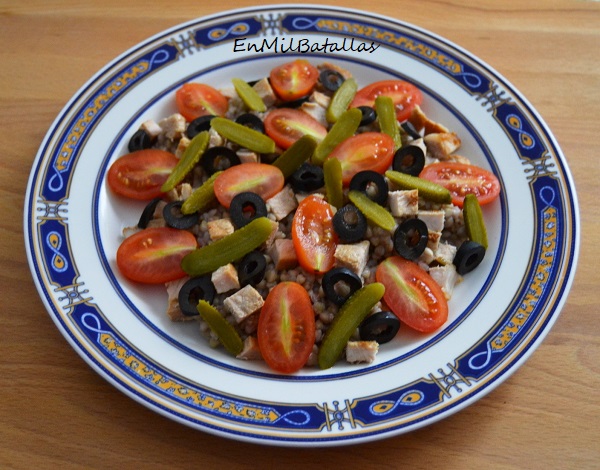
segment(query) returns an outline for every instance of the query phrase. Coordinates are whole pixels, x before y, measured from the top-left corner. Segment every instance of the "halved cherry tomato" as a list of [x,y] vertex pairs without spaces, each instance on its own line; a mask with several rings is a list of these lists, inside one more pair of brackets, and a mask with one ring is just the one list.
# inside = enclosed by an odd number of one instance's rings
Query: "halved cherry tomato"
[[309,135],[315,138],[319,142],[327,135],[327,129],[312,117],[306,113],[296,109],[286,108],[280,108],[272,111],[267,115],[264,121],[265,129],[266,134],[274,140],[278,146],[284,149],[288,148],[304,135]]
[[350,137],[334,148],[328,158],[336,158],[341,162],[342,170],[342,179],[344,184],[348,185],[355,174],[365,170],[371,170],[382,174],[389,169],[393,159],[395,147],[393,139],[387,134],[376,132],[367,132]]
[[224,116],[228,108],[228,102],[227,98],[214,88],[208,85],[199,83],[186,83],[176,91],[176,102],[179,113],[189,122],[201,116],[207,115]]
[[290,373],[297,371],[305,365],[313,348],[315,340],[315,315],[309,295],[303,286],[294,282],[283,282],[276,285],[269,293],[261,310],[258,324],[257,337],[261,354],[268,365],[277,372]]
[[318,80],[320,71],[306,60],[298,59],[296,60],[271,69],[269,80],[272,87],[279,98],[284,101],[292,101],[303,97],[307,95],[311,92]]
[[448,305],[444,294],[441,288],[429,274],[415,263],[398,256],[393,256],[380,263],[376,271],[376,279],[385,286],[385,293],[383,298],[386,304],[399,319],[408,326],[418,331],[427,333],[435,331],[447,321],[448,315]]
[[307,271],[313,273],[324,273],[330,270],[334,264],[334,255],[337,244],[337,236],[333,227],[333,212],[329,203],[319,196],[311,195],[301,201],[294,215],[291,234],[299,264]]
[[462,208],[465,195],[471,193],[475,194],[480,205],[488,204],[497,198],[500,192],[500,184],[496,176],[492,173],[484,169],[477,166],[455,162],[438,162],[426,166],[419,175],[420,177],[434,182],[448,189],[452,195],[452,203]]
[[385,80],[370,84],[358,91],[349,107],[369,106],[373,108],[376,97],[382,95],[392,97],[396,110],[397,120],[401,122],[405,121],[411,114],[414,107],[421,104],[422,100],[422,94],[420,90],[409,82],[398,80]]
[[129,198],[140,200],[149,200],[161,195],[161,187],[177,164],[179,160],[173,153],[156,149],[147,149],[133,152],[120,157],[110,166],[107,176],[107,181],[110,188],[116,193]]
[[272,165],[260,163],[243,163],[243,164],[232,166],[225,170],[217,176],[214,182],[214,193],[218,200],[225,208],[229,208],[232,200],[237,194],[244,192],[253,192],[259,195],[265,201],[279,192],[283,188],[285,180],[280,169]]
[[167,227],[156,227],[142,230],[125,239],[118,248],[116,256],[117,266],[124,276],[133,281],[150,284],[160,284],[181,278],[187,274],[180,267],[182,258],[197,248],[197,242],[195,236],[190,232]]

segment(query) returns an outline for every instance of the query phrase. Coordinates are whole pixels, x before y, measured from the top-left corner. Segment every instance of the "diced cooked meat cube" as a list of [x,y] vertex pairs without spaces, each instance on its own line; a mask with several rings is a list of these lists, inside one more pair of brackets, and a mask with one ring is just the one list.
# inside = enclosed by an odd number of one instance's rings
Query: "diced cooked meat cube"
[[242,352],[237,355],[235,358],[245,360],[258,360],[262,359],[262,357],[256,337],[252,336],[249,336],[244,339]]
[[263,78],[253,85],[253,88],[262,99],[264,103],[267,108],[271,107],[275,102],[277,98],[267,78]]
[[428,234],[428,238],[427,247],[431,249],[432,251],[436,251],[439,245],[439,243],[442,233],[440,232],[433,231],[429,231]]
[[160,135],[162,131],[162,129],[158,123],[157,123],[153,120],[148,120],[144,122],[143,122],[140,128],[146,132],[151,138],[152,139],[154,139]]
[[181,159],[190,142],[190,139],[185,136],[183,136],[179,141],[177,147],[175,151],[175,155],[179,158]]
[[236,153],[236,154],[240,160],[241,163],[254,163],[258,162],[258,155],[254,152],[247,149],[239,149]]
[[309,115],[310,116],[322,125],[326,127],[329,125],[326,118],[326,110],[328,109],[316,103],[312,102],[305,102],[300,106],[299,110]]
[[371,363],[374,361],[380,345],[375,341],[348,341],[346,348],[346,361],[353,364],[358,363]]
[[445,212],[441,210],[433,210],[429,211],[427,210],[423,210],[418,212],[417,217],[425,222],[427,226],[429,231],[442,232],[444,228]]
[[183,278],[165,283],[168,298],[167,305],[167,314],[172,321],[178,322],[194,320],[196,318],[192,316],[187,316],[183,314],[179,306],[178,296],[182,286],[189,280],[188,276]]
[[369,251],[370,241],[365,240],[358,243],[350,244],[341,244],[337,245],[334,255],[336,266],[345,267],[353,271],[359,276],[361,276],[369,257]]
[[229,264],[222,266],[213,272],[211,276],[211,280],[214,286],[217,293],[223,293],[228,292],[234,289],[239,289],[240,287],[237,271],[233,265],[234,264],[229,263]]
[[220,146],[224,144],[224,140],[220,134],[212,128],[210,128],[209,131],[209,140],[208,147],[213,147]]
[[461,146],[461,139],[454,133],[444,132],[442,133],[434,133],[426,135],[423,139],[426,145],[430,156],[439,160],[448,160],[449,156]]
[[185,131],[187,126],[187,123],[184,117],[180,114],[176,113],[160,121],[159,124],[165,137],[170,140],[175,140],[181,138]]
[[192,194],[193,190],[192,186],[188,183],[181,183],[166,194],[166,199],[170,201],[183,201],[187,199]]
[[435,259],[439,264],[446,265],[452,264],[457,251],[457,248],[453,245],[444,242],[439,244],[437,249],[434,253]]
[[269,219],[268,219],[271,224],[273,228],[271,234],[265,243],[264,246],[268,249],[272,246],[274,242],[277,238],[277,234],[279,230],[279,223],[273,220]]
[[289,185],[287,185],[279,192],[265,202],[268,210],[273,213],[278,221],[283,219],[294,210],[295,210],[298,204],[293,191]]
[[423,252],[418,259],[418,261],[426,265],[427,265],[431,264],[434,260],[435,259],[434,252],[431,248],[427,247],[426,247]]
[[443,266],[437,266],[430,268],[429,272],[432,277],[441,287],[447,300],[450,300],[455,286],[462,278],[457,272],[455,266],[452,264],[448,264]]
[[246,285],[245,287],[223,300],[223,303],[228,312],[232,314],[238,324],[259,310],[265,302],[259,292],[250,285]]
[[418,212],[418,190],[414,189],[415,190],[406,190],[390,191],[388,198],[391,211],[394,217],[415,216]]
[[209,235],[212,241],[217,241],[234,232],[235,228],[232,223],[229,219],[217,219],[209,222],[207,224]]
[[275,269],[279,271],[282,270],[293,269],[298,263],[296,253],[292,239],[276,239],[269,249],[267,254],[270,256],[274,264]]
[[418,105],[413,109],[411,116],[409,118],[409,122],[419,131],[424,130],[425,135],[432,133],[449,132],[448,128],[441,124],[433,121],[429,119]]

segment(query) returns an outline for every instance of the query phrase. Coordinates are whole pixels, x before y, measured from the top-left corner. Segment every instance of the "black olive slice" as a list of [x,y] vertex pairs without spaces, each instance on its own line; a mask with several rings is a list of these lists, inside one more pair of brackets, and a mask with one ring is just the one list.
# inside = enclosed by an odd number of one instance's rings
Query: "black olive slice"
[[205,115],[197,118],[191,121],[188,125],[186,131],[186,135],[189,139],[193,139],[199,133],[204,131],[208,131],[210,128],[210,124],[211,120],[216,116],[212,115]]
[[229,210],[231,219],[233,224],[236,228],[240,228],[246,225],[255,218],[267,216],[267,208],[265,203],[261,197],[257,194],[252,192],[243,192],[236,195],[231,201]]
[[140,129],[134,133],[130,139],[128,143],[128,148],[129,152],[133,152],[150,148],[152,144],[152,140],[149,134],[143,129]]
[[471,240],[463,242],[457,251],[453,262],[456,266],[457,272],[461,275],[467,274],[477,267],[482,261],[485,255],[486,249],[480,244]]
[[236,118],[236,122],[247,127],[256,131],[264,134],[265,130],[264,124],[262,120],[256,115],[251,113],[244,113]]
[[362,287],[362,280],[357,274],[347,268],[339,267],[338,268],[334,268],[324,274],[322,281],[322,285],[326,298],[338,306],[343,305],[350,296]]
[[374,171],[366,170],[357,173],[353,176],[350,182],[349,187],[350,190],[356,190],[362,192],[373,201],[381,205],[385,205],[387,201],[389,188],[383,175]]
[[428,229],[426,223],[420,219],[416,218],[410,218],[401,223],[395,231],[393,237],[393,243],[395,251],[401,256],[409,260],[415,260],[422,254],[428,243]]
[[298,170],[295,171],[290,177],[289,181],[293,189],[298,192],[303,192],[305,193],[314,191],[324,186],[324,176],[322,168],[308,163],[303,163]]
[[366,218],[357,207],[351,204],[348,204],[339,209],[335,214],[332,220],[334,229],[340,240],[345,243],[352,243],[357,242],[363,239],[366,233],[368,223]]
[[224,170],[233,166],[241,163],[240,159],[232,149],[222,146],[210,147],[205,151],[201,159],[201,164],[207,173],[211,175],[218,171]]
[[166,223],[170,227],[185,230],[189,229],[199,223],[199,215],[197,212],[190,214],[183,214],[181,211],[181,206],[183,205],[183,201],[174,201],[165,205],[163,209],[163,217]]
[[365,126],[371,124],[376,121],[377,115],[375,109],[369,106],[359,106],[358,108],[361,112],[362,113],[362,117],[359,126]]
[[328,69],[323,69],[320,74],[319,79],[324,88],[329,91],[333,92],[337,91],[345,80],[341,73],[334,70]]
[[425,160],[425,153],[422,147],[415,145],[406,145],[397,150],[394,156],[392,165],[393,170],[414,176],[418,176],[424,168]]
[[422,137],[416,129],[413,124],[408,121],[406,121],[401,124],[402,129],[408,134],[408,135],[414,139],[418,139]]
[[153,218],[154,213],[158,204],[162,198],[158,197],[149,202],[144,209],[137,224],[138,228],[143,229],[147,228],[149,223]]
[[267,263],[264,255],[256,250],[243,257],[238,266],[238,277],[241,288],[249,284],[255,286],[263,280],[265,274]]
[[185,283],[180,290],[178,296],[178,301],[180,309],[185,316],[198,316],[199,314],[197,306],[199,300],[204,300],[209,303],[213,302],[215,295],[215,289],[209,274],[201,277],[192,278]]
[[367,317],[359,326],[359,335],[361,340],[366,341],[375,341],[380,344],[386,343],[392,340],[396,335],[400,328],[400,320],[392,312],[386,311],[379,311]]

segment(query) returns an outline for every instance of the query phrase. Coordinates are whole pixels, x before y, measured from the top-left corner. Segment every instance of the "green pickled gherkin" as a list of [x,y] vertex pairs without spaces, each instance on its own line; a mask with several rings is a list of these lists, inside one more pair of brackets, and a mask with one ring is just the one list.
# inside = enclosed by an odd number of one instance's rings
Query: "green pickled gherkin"
[[181,266],[184,272],[193,277],[209,273],[229,263],[232,263],[247,254],[261,246],[270,236],[273,231],[273,223],[266,217],[260,217],[253,220],[246,225],[223,238],[196,249],[187,255],[182,259]]
[[222,136],[231,141],[243,147],[255,152],[268,154],[274,152],[276,147],[274,141],[268,136],[241,124],[222,117],[216,117],[211,120],[211,127]]
[[216,308],[204,300],[200,300],[197,305],[197,309],[201,317],[209,326],[212,332],[215,333],[219,340],[228,352],[235,356],[241,353],[243,349],[243,342],[240,336],[233,326],[228,322]]
[[332,97],[326,112],[326,120],[330,123],[335,123],[347,109],[355,96],[358,88],[356,81],[352,78],[347,78],[336,91]]
[[340,161],[336,158],[331,158],[326,160],[323,166],[324,177],[327,201],[339,210],[343,205],[344,200],[343,191],[342,166]]
[[177,186],[194,167],[197,164],[207,147],[209,142],[209,134],[206,130],[198,134],[190,141],[181,158],[167,179],[161,187],[161,192],[168,192]]
[[382,228],[390,232],[394,230],[396,226],[396,222],[391,213],[385,208],[372,200],[365,194],[359,191],[351,190],[348,195],[348,196],[351,201],[369,221]]
[[419,193],[419,196],[430,201],[445,204],[451,203],[452,197],[449,190],[431,181],[418,177],[410,175],[397,171],[390,170],[385,173],[385,175],[388,179],[402,189],[408,190],[413,189],[417,189]]
[[263,100],[253,88],[245,81],[241,79],[237,78],[233,78],[232,82],[237,93],[247,107],[251,110],[259,112],[266,112],[266,106]]
[[311,158],[317,145],[317,141],[310,135],[304,135],[295,142],[276,159],[271,165],[275,166],[280,169],[286,179],[292,175],[304,162]]
[[186,215],[194,213],[203,210],[216,199],[214,192],[214,182],[217,176],[223,172],[221,171],[217,171],[199,187],[195,189],[192,193],[184,202],[181,208],[181,212]]
[[470,193],[465,196],[463,204],[463,216],[467,235],[470,240],[478,243],[486,249],[488,248],[487,232],[480,205],[478,200],[475,194]]
[[379,95],[375,100],[375,108],[381,132],[382,132],[390,136],[394,142],[396,151],[402,145],[398,122],[397,122],[395,106],[392,99],[388,96]]
[[322,165],[327,157],[335,147],[348,138],[354,135],[360,124],[362,113],[358,108],[351,108],[343,113],[331,128],[322,141],[317,146],[313,155],[312,162],[317,165]]
[[349,340],[360,324],[368,315],[376,304],[380,301],[384,294],[385,288],[383,284],[376,282],[364,286],[353,294],[342,306],[336,315],[332,323],[326,333],[319,350],[318,355],[318,364],[321,369],[327,369],[333,366],[342,353]]

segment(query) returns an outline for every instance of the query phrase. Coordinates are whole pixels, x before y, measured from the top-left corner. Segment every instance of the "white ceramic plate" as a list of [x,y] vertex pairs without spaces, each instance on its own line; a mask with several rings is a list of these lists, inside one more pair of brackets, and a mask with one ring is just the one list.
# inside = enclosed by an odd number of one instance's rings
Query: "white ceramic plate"
[[[342,445],[387,437],[430,424],[474,402],[508,377],[542,341],[560,312],[572,280],[578,252],[579,224],[576,196],[566,162],[551,133],[531,105],[497,72],[454,44],[414,26],[365,12],[318,7],[288,5],[263,7],[227,12],[183,24],[153,37],[120,56],[91,79],[69,102],[48,132],[33,166],[26,198],[24,222],[29,261],[36,285],[52,319],[76,351],[99,373],[126,394],[154,410],[188,426],[231,438],[277,445]],[[175,112],[173,93],[181,84],[194,80],[225,87],[232,77],[260,78],[276,65],[300,56],[317,63],[329,61],[351,70],[361,86],[387,77],[411,80],[424,91],[424,112],[458,133],[463,142],[461,153],[498,175],[502,186],[501,198],[484,210],[491,244],[483,264],[457,287],[450,303],[450,319],[442,330],[430,336],[411,334],[406,328],[393,342],[382,347],[374,365],[353,366],[341,362],[329,370],[306,369],[292,376],[275,375],[260,362],[244,362],[230,358],[222,349],[211,350],[192,325],[169,322],[165,314],[166,290],[136,286],[123,279],[114,265],[122,227],[136,224],[142,205],[123,202],[107,191],[105,177],[109,164],[125,152],[128,139],[144,119],[159,119]]]

